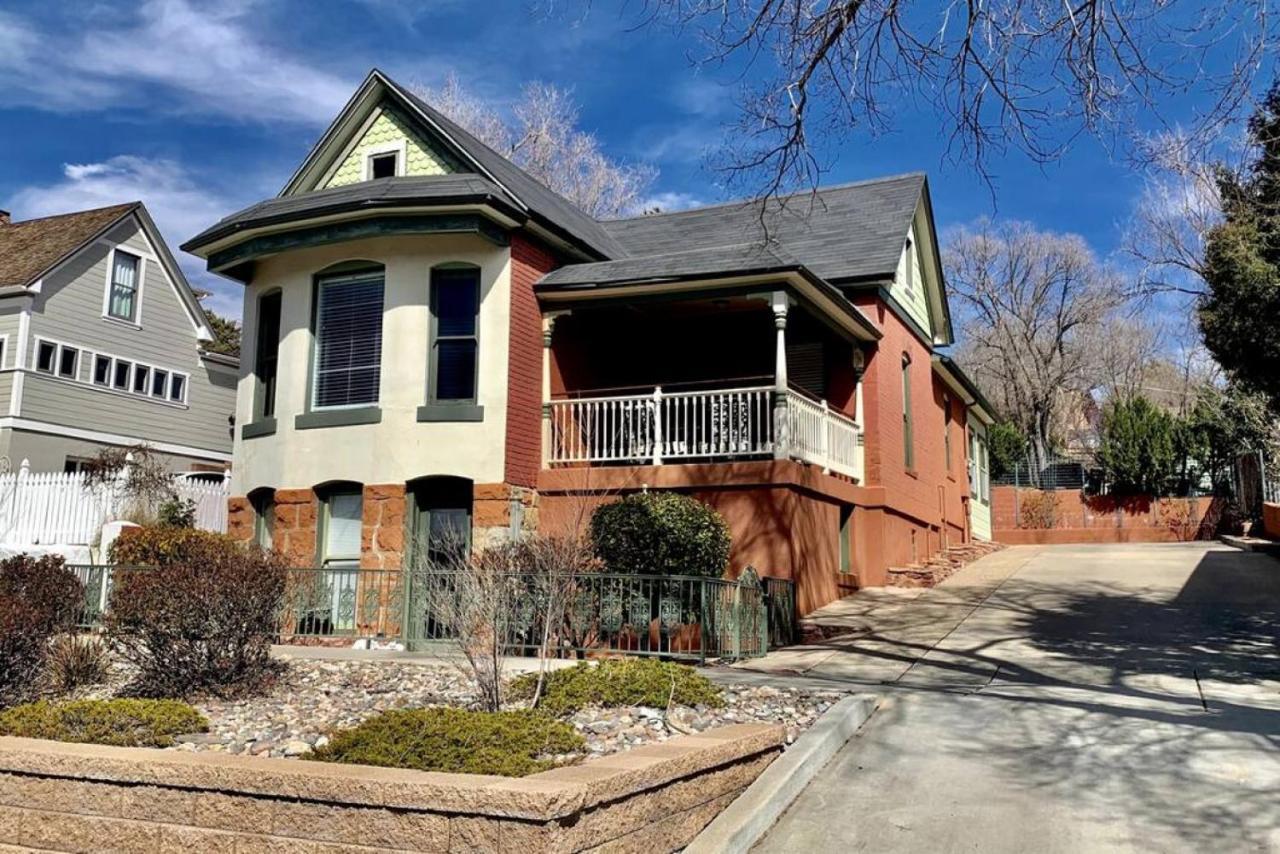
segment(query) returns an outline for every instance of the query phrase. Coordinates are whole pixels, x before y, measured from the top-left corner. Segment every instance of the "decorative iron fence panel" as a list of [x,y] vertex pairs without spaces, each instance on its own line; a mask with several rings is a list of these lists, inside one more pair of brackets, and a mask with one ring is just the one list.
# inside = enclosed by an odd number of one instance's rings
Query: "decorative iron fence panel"
[[765,595],[768,625],[768,642],[771,647],[786,646],[795,643],[798,633],[798,621],[794,581],[787,579],[766,577],[761,579]]

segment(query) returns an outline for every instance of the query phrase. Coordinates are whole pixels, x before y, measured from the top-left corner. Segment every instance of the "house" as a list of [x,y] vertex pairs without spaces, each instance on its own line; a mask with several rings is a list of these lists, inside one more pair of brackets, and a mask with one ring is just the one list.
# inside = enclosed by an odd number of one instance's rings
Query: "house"
[[297,565],[396,569],[429,556],[442,540],[463,532],[478,544],[520,529],[562,530],[580,523],[593,504],[640,488],[682,490],[716,507],[732,526],[732,567],[796,579],[801,610],[808,611],[858,586],[885,584],[888,571],[989,532],[986,490],[974,488],[986,466],[981,434],[991,412],[957,365],[940,354],[952,336],[926,177],[913,174],[828,188],[760,206],[739,203],[617,221],[596,221],[551,191],[376,69],[364,82],[276,197],[232,214],[183,245],[216,272],[244,283],[246,358],[237,405],[231,531],[283,549]]
[[231,458],[230,418],[234,410],[238,360],[206,350],[213,336],[199,302],[142,203],[131,203],[17,222],[0,211],[0,452],[15,469],[25,459],[33,472],[76,471],[104,446],[150,445],[174,471],[224,471]]

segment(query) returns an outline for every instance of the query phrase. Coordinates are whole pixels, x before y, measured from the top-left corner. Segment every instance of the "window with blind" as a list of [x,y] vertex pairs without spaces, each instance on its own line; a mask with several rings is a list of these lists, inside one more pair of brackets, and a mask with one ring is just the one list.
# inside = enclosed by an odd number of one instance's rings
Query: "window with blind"
[[371,405],[378,403],[382,333],[384,276],[382,269],[337,275],[326,275],[317,280],[314,335],[315,345],[312,409],[337,409]]
[[362,494],[357,488],[330,491],[323,498],[324,513],[321,562],[324,567],[354,567],[359,565],[361,549],[362,521]]
[[140,257],[118,250],[114,252],[109,284],[108,305],[108,313],[110,317],[131,322],[135,321],[137,316],[139,281],[141,262]]
[[275,404],[282,297],[281,292],[277,291],[263,296],[258,301],[255,366],[257,389],[254,415],[258,418],[269,418],[275,415]]
[[478,318],[480,298],[479,268],[438,268],[432,271],[430,300],[431,312],[431,333],[428,402],[444,404],[474,404],[477,396],[478,346]]

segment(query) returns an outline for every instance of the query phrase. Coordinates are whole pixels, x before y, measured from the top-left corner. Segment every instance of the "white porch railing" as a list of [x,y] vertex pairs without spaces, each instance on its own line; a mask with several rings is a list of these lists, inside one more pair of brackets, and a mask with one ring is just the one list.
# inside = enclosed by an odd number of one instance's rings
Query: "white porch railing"
[[862,450],[859,424],[793,392],[787,393],[781,432],[775,420],[774,387],[763,387],[669,393],[656,389],[652,394],[559,400],[549,403],[550,428],[547,455],[548,464],[607,463],[661,464],[675,460],[776,457],[784,443],[787,455],[862,480]]
[[814,401],[793,391],[787,393],[787,441],[791,455],[829,471],[840,473],[862,482],[863,478],[863,448],[860,440],[861,428],[856,422],[840,413],[830,410],[825,401]]

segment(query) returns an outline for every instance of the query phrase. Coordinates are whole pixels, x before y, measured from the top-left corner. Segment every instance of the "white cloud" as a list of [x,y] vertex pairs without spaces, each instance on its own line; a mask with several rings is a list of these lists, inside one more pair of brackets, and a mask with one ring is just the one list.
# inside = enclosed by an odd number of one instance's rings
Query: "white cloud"
[[247,202],[230,199],[201,183],[177,161],[121,155],[102,162],[64,165],[62,179],[51,184],[25,187],[12,198],[14,219],[22,219],[64,213],[138,200],[143,201],[192,285],[212,293],[205,303],[218,314],[238,318],[241,312],[241,290],[238,286],[206,272],[202,261],[177,250],[179,244]]
[[86,31],[67,35],[55,29],[43,32],[13,14],[0,13],[0,102],[56,110],[90,110],[144,104],[155,110],[154,88],[162,88],[161,108],[250,119],[288,120],[317,123],[331,119],[354,89],[353,81],[291,56],[269,43],[261,25],[261,12],[249,3],[230,0],[194,4],[185,0],[149,0],[141,5],[137,18],[97,19]]
[[664,213],[668,213],[707,205],[706,201],[692,194],[676,191],[667,191],[653,194],[643,200],[638,207],[643,211],[656,209]]

